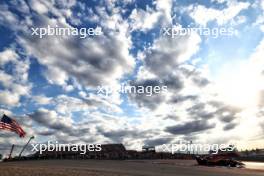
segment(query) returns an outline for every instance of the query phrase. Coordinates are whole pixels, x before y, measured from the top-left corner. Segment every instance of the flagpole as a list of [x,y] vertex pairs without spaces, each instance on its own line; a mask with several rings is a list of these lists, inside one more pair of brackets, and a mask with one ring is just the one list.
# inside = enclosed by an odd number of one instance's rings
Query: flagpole
[[7,159],[11,159],[12,157],[13,150],[15,145],[13,144],[10,151],[9,158]]
[[34,136],[31,136],[27,143],[25,144],[19,155],[19,159],[20,158],[23,152],[31,140],[34,139]]

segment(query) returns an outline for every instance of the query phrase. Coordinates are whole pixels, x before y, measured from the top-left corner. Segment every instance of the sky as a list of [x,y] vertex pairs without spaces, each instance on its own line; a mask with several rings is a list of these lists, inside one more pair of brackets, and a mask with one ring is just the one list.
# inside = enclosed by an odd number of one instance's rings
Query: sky
[[[0,130],[0,154],[8,151],[13,143],[17,146],[17,150],[34,134],[34,143],[53,141],[79,143],[123,143],[127,149],[140,150],[143,145],[159,145],[176,143],[181,140],[212,144],[234,144],[240,149],[264,148],[264,36],[264,1],[260,0],[241,1],[237,0],[134,0],[92,0],[88,1],[74,0],[1,0],[0,5],[0,111],[17,120],[28,135],[24,138],[19,138],[15,133]],[[42,38],[32,35],[32,28],[45,27],[49,25],[70,28],[102,28],[102,35],[83,38],[72,36],[46,36]],[[149,96],[145,94],[113,92],[107,96],[98,95],[98,86],[118,87],[123,84],[149,86],[167,86],[167,91]],[[161,33],[166,28],[176,27],[183,28],[230,28],[234,30],[234,35],[220,35],[216,37],[209,35],[201,35],[196,32],[186,35],[172,37]]]

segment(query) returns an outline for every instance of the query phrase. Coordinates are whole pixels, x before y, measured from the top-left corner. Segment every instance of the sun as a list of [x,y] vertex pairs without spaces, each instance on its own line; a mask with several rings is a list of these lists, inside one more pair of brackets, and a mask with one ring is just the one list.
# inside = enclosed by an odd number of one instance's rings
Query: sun
[[259,101],[259,94],[263,87],[263,78],[253,69],[255,68],[249,68],[251,67],[245,65],[238,69],[233,68],[235,69],[229,71],[222,75],[221,76],[217,83],[217,86],[219,97],[221,100],[228,104],[242,108],[248,108],[255,107],[258,105]]

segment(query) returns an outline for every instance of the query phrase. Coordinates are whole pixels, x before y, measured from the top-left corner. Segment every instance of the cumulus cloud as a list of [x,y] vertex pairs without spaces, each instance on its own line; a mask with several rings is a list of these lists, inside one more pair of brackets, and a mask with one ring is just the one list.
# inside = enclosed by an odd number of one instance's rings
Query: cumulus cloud
[[140,30],[144,31],[144,32],[154,28],[155,25],[157,25],[160,15],[160,13],[158,13],[152,9],[147,8],[147,10],[146,11],[141,9],[134,9],[131,14],[129,18],[130,18],[131,22],[131,26],[132,30]]
[[144,10],[139,8],[134,9],[131,13],[129,17],[131,28],[132,31],[136,30],[140,30],[141,31],[146,32],[156,27],[157,26],[166,26],[171,25],[172,21],[171,16],[172,4],[172,0],[163,1],[159,0],[158,0],[154,2],[156,9],[148,7]]
[[0,94],[0,104],[4,105],[13,106],[18,106],[19,104],[19,95],[17,94],[12,94],[11,92],[7,91],[1,91]]
[[62,131],[67,130],[71,128],[71,123],[72,125],[71,119],[63,117],[61,117],[54,111],[50,111],[46,109],[42,108],[30,114],[29,115],[29,116],[32,120],[37,122],[40,124],[45,126],[49,128],[49,129],[62,130]]
[[0,53],[0,65],[2,65],[6,64],[6,63],[11,61],[15,61],[18,57],[17,53],[13,50],[11,49],[7,49],[1,52]]
[[154,43],[152,47],[148,50],[147,51],[145,59],[146,67],[152,72],[158,75],[159,76],[167,75],[173,73],[173,71],[180,64],[189,59],[193,54],[197,52],[199,48],[199,44],[201,41],[200,37],[196,34],[191,34],[193,35],[179,36],[174,38],[166,37],[161,37],[154,41]]
[[[137,78],[134,82],[134,84],[150,84],[152,79],[152,84],[154,83],[161,86],[166,86],[169,92],[178,93],[184,86],[184,72],[180,69],[180,65],[190,58],[193,54],[197,52],[199,48],[199,44],[201,40],[197,33],[189,36],[181,36],[174,38],[164,37],[162,36],[154,41],[153,45],[148,48],[145,52],[143,61],[144,65],[142,66],[140,71],[137,76]],[[166,96],[170,95],[165,93],[151,96],[133,95],[131,96],[133,100],[137,102],[137,104],[141,106],[145,106],[151,109],[155,109],[168,99],[172,99]],[[148,80],[143,77],[147,72],[148,75],[152,75]]]
[[[47,80],[51,83],[65,86],[69,80],[74,79],[80,84],[86,87],[94,87],[100,85],[107,85],[112,84],[120,79],[123,75],[132,71],[134,64],[134,59],[129,53],[130,46],[129,41],[124,34],[119,34],[116,32],[112,33],[106,28],[105,35],[83,39],[75,38],[77,37],[47,36],[41,39],[36,36],[29,36],[28,31],[24,31],[24,35],[18,38],[19,43],[24,47],[29,55],[38,58],[39,63],[47,67],[47,71],[45,73]],[[38,27],[50,25],[71,28],[72,26],[66,22],[66,19],[58,12],[61,17],[59,20],[49,18],[47,15],[42,15],[42,13],[35,15],[32,22],[32,26]],[[45,50],[41,49],[45,47]],[[125,26],[120,27],[124,28]]]
[[[82,41],[74,39],[60,40],[55,37],[44,39],[37,39],[31,40],[21,39],[21,41],[31,55],[37,57],[40,63],[47,66],[48,70],[46,74],[48,80],[52,83],[63,85],[71,78],[75,79],[84,86],[94,86],[111,84],[111,82],[121,78],[124,73],[128,73],[133,67],[133,58],[128,55],[128,51],[121,42],[112,37],[108,38],[103,36],[98,38],[84,40]],[[54,48],[53,43],[57,42],[59,43]],[[45,52],[42,52],[41,48],[46,47]],[[46,51],[49,51],[50,55],[46,55]],[[119,51],[115,49],[119,47]]]
[[[4,89],[4,90],[0,92],[1,100],[0,99],[1,104],[6,105],[10,107],[15,106],[19,106],[20,104],[20,97],[25,95],[25,96],[29,95],[31,87],[31,86],[28,82],[28,77],[29,63],[27,59],[20,59],[19,55],[18,54],[14,49],[8,48],[6,49],[0,53],[0,85],[2,85]],[[4,68],[9,64],[13,65],[12,66],[12,70],[8,72],[6,72]]]
[[9,7],[6,5],[0,5],[0,24],[2,25],[6,25],[10,26],[18,23],[18,19],[17,15],[16,15],[13,13],[9,11]]
[[51,103],[52,98],[51,97],[47,97],[43,95],[38,95],[33,97],[32,96],[32,100],[38,104],[41,105],[46,105]]
[[188,134],[203,131],[210,129],[215,127],[215,124],[200,120],[196,120],[196,121],[187,122],[183,124],[178,125],[170,126],[166,128],[166,131],[172,134],[180,134],[178,135],[184,134]]
[[230,1],[227,3],[228,7],[222,10],[212,8],[208,8],[202,5],[192,6],[191,10],[190,11],[190,16],[194,19],[196,23],[206,26],[207,23],[214,20],[219,24],[217,25],[222,25],[228,22],[239,14],[242,10],[246,9],[251,5],[247,2],[240,2],[234,1]]
[[173,2],[174,1],[170,0],[165,1],[159,0],[156,1],[157,10],[161,12],[164,15],[162,15],[164,19],[162,19],[167,21],[165,22],[170,24],[173,21],[171,21],[172,19],[171,18],[172,14],[171,13],[173,6]]

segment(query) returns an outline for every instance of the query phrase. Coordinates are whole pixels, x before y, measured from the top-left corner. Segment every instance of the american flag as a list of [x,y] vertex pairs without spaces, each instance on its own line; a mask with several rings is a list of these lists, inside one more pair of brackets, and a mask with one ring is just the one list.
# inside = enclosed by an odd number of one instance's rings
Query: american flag
[[21,137],[25,137],[26,133],[25,132],[17,122],[6,115],[4,114],[0,122],[0,129],[8,130],[16,133]]

